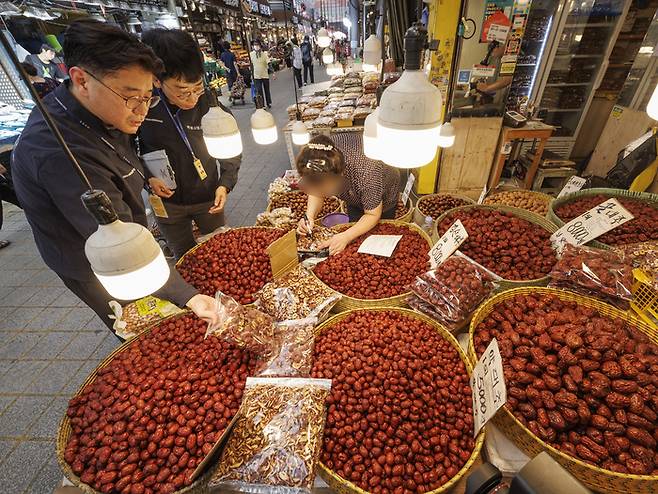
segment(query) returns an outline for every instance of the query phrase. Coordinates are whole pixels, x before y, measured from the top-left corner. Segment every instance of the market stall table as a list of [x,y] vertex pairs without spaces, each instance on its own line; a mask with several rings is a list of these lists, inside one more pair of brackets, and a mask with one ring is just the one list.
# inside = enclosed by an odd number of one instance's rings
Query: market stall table
[[488,182],[488,189],[494,189],[498,184],[507,159],[512,155],[512,147],[515,145],[519,146],[523,140],[532,140],[534,145],[538,139],[539,143],[535,151],[529,168],[527,171],[525,179],[525,185],[527,189],[531,188],[536,173],[547,141],[552,135],[555,128],[540,121],[528,121],[524,126],[517,128],[503,126],[497,152],[494,158],[493,167]]

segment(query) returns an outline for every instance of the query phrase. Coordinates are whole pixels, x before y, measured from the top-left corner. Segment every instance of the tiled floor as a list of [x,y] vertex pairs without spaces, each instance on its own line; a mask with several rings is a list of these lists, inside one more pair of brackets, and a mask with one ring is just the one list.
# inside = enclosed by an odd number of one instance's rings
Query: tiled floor
[[[86,306],[66,289],[56,275],[44,265],[38,253],[25,217],[19,209],[5,203],[4,225],[0,233],[0,240],[10,240],[13,244],[0,251],[0,494],[51,493],[63,477],[54,454],[55,438],[59,422],[65,411],[68,400],[102,359],[116,347],[118,341]],[[233,107],[241,131],[244,145],[243,161],[238,184],[229,197],[227,208],[228,224],[234,226],[254,224],[257,214],[265,209],[267,185],[290,165],[282,133],[276,144],[267,147],[255,145],[248,124],[254,105]],[[279,129],[287,122],[286,107],[293,100],[291,74],[279,73],[277,80],[272,81],[273,110]]]

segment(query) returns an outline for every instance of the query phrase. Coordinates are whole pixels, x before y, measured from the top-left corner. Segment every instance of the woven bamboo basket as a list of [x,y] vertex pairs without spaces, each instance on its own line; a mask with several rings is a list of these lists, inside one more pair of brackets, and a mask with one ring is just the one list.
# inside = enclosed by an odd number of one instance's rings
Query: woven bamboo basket
[[[359,299],[347,296],[324,284],[342,297],[333,308],[333,312],[337,313],[349,310],[376,307],[407,307],[406,301],[411,292],[406,292],[396,296],[380,299]],[[432,245],[431,237],[416,225],[412,223],[406,223],[394,220],[381,220],[380,223],[386,223],[408,228],[408,229],[421,235],[428,242],[428,252]],[[355,223],[347,223],[333,228],[342,230],[350,227]],[[325,283],[318,278],[319,282]],[[426,252],[421,255],[428,255]],[[314,271],[311,271],[316,278]]]
[[[558,226],[558,228],[563,226],[566,223],[556,215],[555,211],[561,206],[567,204],[580,198],[598,195],[603,195],[609,198],[624,198],[633,199],[648,203],[653,207],[658,209],[658,194],[640,192],[636,192],[620,189],[598,188],[584,190],[578,191],[558,199],[554,199],[549,206],[548,212],[546,216],[549,220]],[[586,245],[602,249],[611,249],[609,245],[593,240]]]
[[[552,233],[556,231],[557,227],[545,218],[534,213],[521,209],[508,206],[498,205],[482,205],[477,204],[473,205],[460,207],[449,210],[436,220],[434,228],[434,234],[438,240],[440,236],[438,230],[439,224],[447,217],[458,211],[464,210],[477,209],[495,210],[510,213],[516,216],[539,226]],[[502,290],[522,286],[546,286],[550,280],[548,275],[541,278],[529,280],[510,280],[504,279],[498,283]]]
[[[472,372],[471,362],[453,335],[436,321],[424,315],[408,309],[385,307],[374,307],[360,310],[379,311],[393,310],[422,321],[436,329],[444,339],[448,341],[459,354],[466,367],[469,377]],[[362,489],[338,475],[321,462],[318,462],[318,473],[332,489],[341,494],[369,494],[369,492]],[[485,432],[482,428],[475,442],[475,446],[471,455],[465,464],[453,478],[439,488],[425,494],[438,494],[449,492],[469,471],[479,456],[484,442]],[[316,337],[324,330],[341,321],[360,309],[353,309],[334,316],[323,323],[316,328]]]
[[[56,440],[56,454],[58,462],[66,478],[82,491],[86,494],[99,494],[101,493],[87,484],[83,483],[80,479],[72,470],[70,466],[64,459],[64,453],[72,431],[69,416],[65,413],[63,418],[60,423]],[[98,371],[108,365],[113,359],[117,355],[125,350],[131,345],[136,344],[138,340],[148,334],[155,327],[164,321],[181,317],[192,312],[187,310],[182,313],[176,314],[155,323],[134,338],[122,344],[106,357],[98,366],[87,378],[77,391],[74,396],[79,395],[87,385],[94,381],[97,375]],[[180,490],[176,491],[176,494],[205,494],[209,492],[207,485],[213,472],[213,468],[207,468],[205,472],[190,485]]]
[[[505,434],[511,440],[528,455],[532,457],[546,450],[551,456],[581,481],[596,492],[611,494],[631,493],[640,494],[655,494],[658,490],[658,476],[647,476],[623,474],[605,470],[584,462],[560,451],[544,442],[518,421],[507,407],[502,407],[492,420]],[[601,314],[630,322],[650,337],[654,343],[658,343],[658,331],[638,319],[631,313],[620,310],[598,300],[567,291],[540,287],[523,287],[503,292],[486,301],[476,312],[471,322],[469,334],[469,357],[472,363],[477,361],[474,345],[474,334],[477,327],[492,311],[496,305],[517,295],[532,294],[541,294],[554,295],[563,300],[576,302],[580,305],[598,310]]]
[[500,196],[501,194],[518,193],[528,196],[533,197],[537,200],[542,202],[545,206],[545,212],[540,213],[523,208],[519,208],[544,216],[547,212],[550,204],[554,198],[547,194],[541,192],[526,190],[513,190],[509,191],[500,191],[486,198],[483,203],[485,205],[502,205],[504,206],[517,207],[505,202]]
[[[475,204],[474,200],[464,195],[449,193],[438,193],[436,194],[431,194],[425,195],[419,198],[414,209],[413,216],[413,222],[419,226],[424,226],[425,220],[426,215],[421,212],[420,209],[424,201],[431,197],[438,196],[448,196],[465,201],[466,205]],[[432,227],[432,231],[435,231],[436,220],[433,220]],[[434,241],[438,240],[438,238],[433,238]]]
[[[344,205],[343,201],[339,199],[334,196],[339,202],[339,207],[335,210],[327,214],[342,212],[344,212]],[[285,193],[283,194],[306,194],[302,191],[298,190],[293,190]],[[273,205],[272,201],[269,201],[266,210],[266,212],[271,212],[273,208]]]

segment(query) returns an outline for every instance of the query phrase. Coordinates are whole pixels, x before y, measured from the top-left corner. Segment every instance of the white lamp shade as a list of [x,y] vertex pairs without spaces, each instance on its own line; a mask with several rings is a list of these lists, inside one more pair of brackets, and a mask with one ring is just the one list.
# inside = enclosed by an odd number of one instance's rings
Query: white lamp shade
[[85,244],[85,253],[94,273],[104,287],[111,296],[121,300],[132,300],[141,298],[156,291],[166,283],[170,274],[170,268],[157,242],[146,228],[136,223],[127,223],[117,220],[107,225],[99,225],[98,230],[89,237]]
[[323,50],[322,57],[323,63],[328,64],[329,64],[333,63],[334,59],[334,55],[330,48],[326,48]]
[[382,56],[382,52],[381,41],[372,33],[364,42],[363,58],[364,70],[365,70],[366,65],[370,67],[375,65],[375,67],[380,63]]
[[654,120],[658,120],[658,85],[657,85],[648,103],[646,111],[649,116]]
[[208,113],[203,116],[201,123],[205,141],[209,154],[215,158],[220,159],[227,159],[235,157],[241,154],[243,149],[241,137],[235,118],[230,114],[221,109],[221,107],[211,107]]
[[449,121],[440,126],[439,133],[438,146],[444,148],[448,148],[453,146],[455,141],[455,131],[453,126]]
[[442,99],[440,91],[428,81],[422,70],[405,70],[399,80],[384,91],[380,103],[377,130],[377,134],[383,161],[392,166],[400,168],[417,168],[428,164],[434,159],[438,145],[438,130],[441,123]]
[[294,144],[300,146],[308,144],[310,137],[306,124],[302,121],[297,120],[293,123],[292,130],[292,140]]
[[368,116],[367,116],[364,123],[363,142],[363,147],[364,153],[369,159],[380,160],[381,156],[378,139],[377,128],[377,123],[379,111],[379,107]]
[[266,145],[274,143],[278,138],[278,134],[275,122],[273,116],[263,108],[258,108],[251,117],[251,126],[254,139],[257,144]]
[[321,48],[325,48],[329,46],[331,42],[331,39],[328,32],[325,28],[320,28],[317,33],[317,43]]

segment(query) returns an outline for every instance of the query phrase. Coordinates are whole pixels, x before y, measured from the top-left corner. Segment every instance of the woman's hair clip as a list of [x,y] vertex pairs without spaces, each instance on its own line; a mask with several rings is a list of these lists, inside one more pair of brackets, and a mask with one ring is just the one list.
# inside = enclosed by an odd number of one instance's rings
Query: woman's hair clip
[[322,173],[326,172],[325,167],[327,163],[326,160],[322,159],[313,159],[306,162],[305,167],[308,170],[314,171],[314,172],[318,173]]
[[331,145],[327,145],[319,143],[309,143],[308,146],[311,149],[316,150],[331,151],[335,148]]

